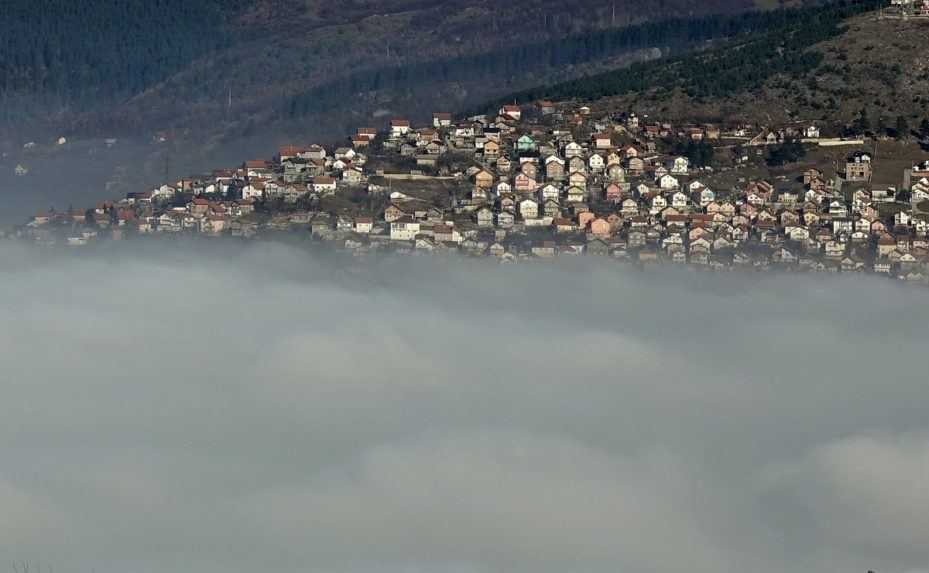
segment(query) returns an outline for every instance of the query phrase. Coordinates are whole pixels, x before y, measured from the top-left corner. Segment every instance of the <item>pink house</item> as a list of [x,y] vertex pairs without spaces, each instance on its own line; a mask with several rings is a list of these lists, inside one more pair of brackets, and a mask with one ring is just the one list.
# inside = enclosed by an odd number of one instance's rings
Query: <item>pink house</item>
[[612,202],[617,203],[622,200],[622,190],[617,184],[613,183],[606,187],[605,195],[607,200]]
[[537,187],[537,181],[524,173],[520,173],[515,177],[514,186],[515,190],[519,193],[534,193]]
[[610,223],[606,220],[602,218],[595,218],[590,223],[590,233],[598,237],[607,237],[611,235],[612,229]]
[[578,214],[578,223],[581,228],[586,228],[588,224],[597,217],[591,211],[585,211]]

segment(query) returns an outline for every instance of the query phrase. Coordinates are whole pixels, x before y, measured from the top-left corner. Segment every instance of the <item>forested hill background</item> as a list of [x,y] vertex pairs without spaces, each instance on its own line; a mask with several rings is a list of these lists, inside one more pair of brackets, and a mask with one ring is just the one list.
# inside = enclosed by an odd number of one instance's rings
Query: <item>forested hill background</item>
[[183,68],[197,57],[229,44],[223,15],[237,2],[170,0],[133,0],[94,2],[69,0],[4,0],[4,16],[0,21],[0,89],[5,97],[26,96],[41,103],[86,108],[131,97]]
[[883,17],[878,8],[888,4],[882,0],[844,0],[823,6],[773,12],[755,17],[766,23],[749,34],[735,35],[715,46],[700,50],[508,94],[473,111],[494,110],[501,102],[528,102],[540,99],[592,101],[599,112],[630,111],[680,121],[730,122],[741,120],[756,124],[813,123],[826,126],[832,134],[869,132],[875,135],[907,136],[909,130],[929,123],[929,19]]
[[392,115],[427,122],[430,112],[489,109],[481,103],[543,98],[593,100],[597,113],[634,110],[640,114],[684,121],[745,119],[754,123],[814,120],[827,127],[850,123],[856,132],[929,126],[929,22],[880,19],[872,11],[882,0],[835,0],[831,2],[782,2],[771,0],[344,0],[5,0],[0,23],[0,225],[15,223],[51,205],[81,204],[273,153],[278,144],[342,140],[358,126],[383,126]]
[[0,26],[0,134],[28,137],[43,130],[72,135],[122,135],[154,130],[235,137],[266,129],[320,130],[324,122],[332,134],[374,115],[426,113],[425,103],[456,111],[481,100],[538,83],[561,80],[661,55],[731,33],[731,15],[786,4],[775,0],[526,0],[515,2],[474,0],[214,0],[5,0]]

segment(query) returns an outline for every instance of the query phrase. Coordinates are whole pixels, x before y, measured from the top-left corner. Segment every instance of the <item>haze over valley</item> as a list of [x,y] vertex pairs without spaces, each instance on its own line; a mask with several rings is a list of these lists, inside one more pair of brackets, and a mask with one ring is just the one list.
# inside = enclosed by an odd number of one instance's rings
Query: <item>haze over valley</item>
[[0,553],[11,573],[306,573],[929,573],[929,389],[925,356],[929,271],[929,0],[119,0],[4,0],[0,31]]
[[0,447],[6,453],[0,483],[0,554],[59,571],[313,571],[649,571],[709,573],[740,569],[768,573],[823,571],[925,572],[926,491],[929,451],[923,352],[924,292],[872,279],[853,280],[793,275],[733,276],[666,270],[641,271],[581,261],[506,267],[483,261],[397,258],[361,265],[274,244],[236,248],[191,244],[124,246],[92,252],[44,256],[1,245],[0,322],[4,399],[0,408]]

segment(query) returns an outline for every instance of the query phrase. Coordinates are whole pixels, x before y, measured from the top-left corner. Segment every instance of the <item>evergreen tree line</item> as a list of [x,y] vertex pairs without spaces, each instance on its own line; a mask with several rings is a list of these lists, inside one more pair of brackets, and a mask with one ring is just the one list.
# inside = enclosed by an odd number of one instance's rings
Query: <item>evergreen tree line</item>
[[[675,55],[699,43],[721,38],[750,37],[796,26],[811,29],[805,19],[828,20],[822,27],[831,31],[833,22],[860,5],[877,5],[875,0],[843,2],[836,8],[785,9],[744,13],[737,15],[711,15],[697,18],[664,20],[620,28],[601,30],[563,39],[532,43],[516,47],[448,59],[417,62],[355,73],[345,78],[316,87],[288,99],[282,115],[292,118],[327,110],[342,104],[348,96],[368,91],[413,89],[430,82],[493,80],[545,68],[553,69],[590,62],[649,47],[663,47]],[[616,77],[613,72],[551,87],[527,91],[505,98],[509,101],[535,99],[539,96],[564,97],[583,97],[614,92],[621,86],[627,91],[647,86],[653,79],[641,74],[641,70],[653,68],[639,65]],[[705,90],[712,84],[710,76],[718,76],[727,69],[708,63],[693,77],[694,89]],[[793,62],[791,68],[803,65]]]
[[799,139],[794,137],[789,139],[779,144],[768,149],[765,160],[769,166],[781,166],[799,161],[806,156],[806,149]]
[[840,22],[851,16],[876,9],[884,4],[883,0],[843,0],[823,6],[779,10],[758,16],[758,23],[747,36],[734,38],[723,46],[655,61],[634,64],[625,68],[585,77],[551,86],[538,87],[509,95],[487,105],[484,110],[493,109],[505,102],[527,102],[543,99],[565,100],[572,99],[593,100],[656,88],[668,90],[680,87],[689,97],[700,100],[756,89],[767,79],[777,74],[798,75],[815,69],[821,61],[821,55],[807,48],[841,33]]
[[240,0],[4,0],[3,16],[0,20],[0,95],[5,99],[35,96],[64,104],[81,106],[109,101],[137,94],[185,66],[198,57],[227,43],[224,27],[224,13],[240,4]]

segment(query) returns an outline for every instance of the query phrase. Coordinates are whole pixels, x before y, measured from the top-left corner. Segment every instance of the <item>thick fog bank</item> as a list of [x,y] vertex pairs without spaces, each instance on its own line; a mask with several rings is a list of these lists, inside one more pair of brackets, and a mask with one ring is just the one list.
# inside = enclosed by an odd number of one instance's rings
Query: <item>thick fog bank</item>
[[927,571],[926,533],[929,529],[929,385],[926,381],[926,291],[866,278],[647,272],[587,261],[505,267],[485,261],[404,258],[359,263],[327,259],[283,246],[199,247],[179,242],[168,247],[115,247],[84,255],[61,255],[0,245],[0,556],[66,572],[375,572],[618,571],[650,573]]

